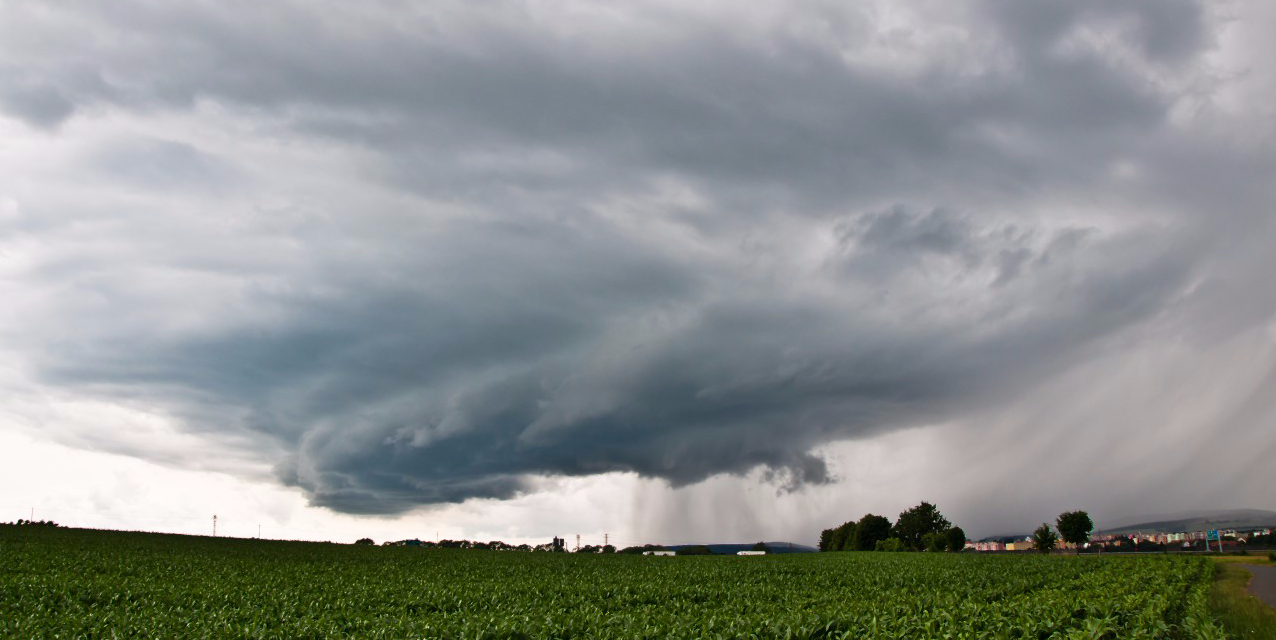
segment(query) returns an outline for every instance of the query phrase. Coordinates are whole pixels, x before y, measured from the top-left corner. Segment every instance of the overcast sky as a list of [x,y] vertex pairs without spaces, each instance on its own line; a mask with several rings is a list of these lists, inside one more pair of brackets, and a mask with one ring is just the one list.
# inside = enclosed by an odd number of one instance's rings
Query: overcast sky
[[1262,0],[799,2],[508,0],[413,2],[0,2],[0,520],[46,516],[67,524],[205,533],[218,513],[223,533],[318,539],[429,537],[536,540],[576,534],[626,543],[782,539],[813,543],[820,529],[872,512],[890,516],[927,499],[973,536],[1027,530],[1067,509],[1089,509],[1101,526],[1141,514],[1229,506],[1276,510],[1276,71],[1276,6]]

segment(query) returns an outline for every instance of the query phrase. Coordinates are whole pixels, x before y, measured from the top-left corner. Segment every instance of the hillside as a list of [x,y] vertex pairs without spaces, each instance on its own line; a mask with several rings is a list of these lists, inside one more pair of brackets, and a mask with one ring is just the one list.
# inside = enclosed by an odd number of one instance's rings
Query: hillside
[[[1098,527],[1093,531],[1093,535],[1112,534],[1116,535],[1139,533],[1172,533],[1218,529],[1222,530],[1229,529],[1248,530],[1258,528],[1276,528],[1276,511],[1253,509],[1228,509],[1222,510],[1185,511],[1176,513],[1144,515],[1131,517],[1113,526]],[[1006,542],[1027,537],[1029,533],[1021,533],[1016,535],[999,535],[987,536],[978,540],[984,542],[998,541]]]
[[1276,527],[1276,512],[1256,509],[1232,509],[1198,512],[1191,512],[1140,517],[1133,522],[1099,530],[1095,533],[1112,534],[1122,534],[1139,532],[1148,533],[1168,533],[1186,531],[1197,531],[1215,529],[1246,529]]

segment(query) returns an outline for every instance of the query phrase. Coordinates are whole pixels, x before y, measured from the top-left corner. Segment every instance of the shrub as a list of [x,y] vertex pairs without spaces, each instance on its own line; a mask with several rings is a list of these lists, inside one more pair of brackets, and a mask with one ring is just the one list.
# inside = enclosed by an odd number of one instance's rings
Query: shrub
[[947,537],[942,533],[933,532],[922,535],[922,543],[924,550],[931,552],[941,552],[946,550],[947,546]]
[[901,552],[905,550],[905,545],[899,538],[889,538],[888,539],[877,541],[875,547],[875,551],[897,552]]

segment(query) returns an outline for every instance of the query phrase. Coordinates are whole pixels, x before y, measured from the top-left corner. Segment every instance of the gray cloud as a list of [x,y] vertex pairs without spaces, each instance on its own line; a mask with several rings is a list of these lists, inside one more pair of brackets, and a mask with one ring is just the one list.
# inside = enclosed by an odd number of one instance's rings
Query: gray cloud
[[[541,9],[506,3],[438,3],[427,11],[388,4],[315,10],[309,5],[159,7],[130,3],[50,9],[15,1],[0,31],[10,45],[0,65],[0,110],[53,135],[51,169],[30,171],[20,216],[1,220],[0,241],[30,250],[4,286],[29,303],[7,319],[0,335],[42,384],[154,404],[192,433],[238,435],[270,452],[279,478],[327,508],[354,513],[398,513],[422,504],[517,496],[534,476],[628,471],[682,485],[765,467],[791,488],[835,480],[817,447],[1002,406],[1054,375],[1126,344],[1144,344],[1153,325],[1186,335],[1216,321],[1215,301],[1243,297],[1272,228],[1253,221],[1273,195],[1253,179],[1274,169],[1272,157],[1211,130],[1239,126],[1225,119],[1175,120],[1220,74],[1208,65],[1220,24],[1197,3],[973,3],[892,27],[876,12],[830,4],[762,13],[658,7],[601,13],[588,1]],[[1260,327],[1276,310],[1268,295],[1228,318],[1229,326]]]

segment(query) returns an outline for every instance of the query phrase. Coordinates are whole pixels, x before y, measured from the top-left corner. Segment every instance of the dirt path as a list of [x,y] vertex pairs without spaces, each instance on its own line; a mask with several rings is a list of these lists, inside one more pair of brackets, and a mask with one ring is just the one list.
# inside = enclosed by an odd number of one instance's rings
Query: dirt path
[[1270,606],[1276,609],[1276,566],[1243,565],[1253,576],[1248,588],[1250,593]]

